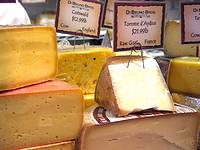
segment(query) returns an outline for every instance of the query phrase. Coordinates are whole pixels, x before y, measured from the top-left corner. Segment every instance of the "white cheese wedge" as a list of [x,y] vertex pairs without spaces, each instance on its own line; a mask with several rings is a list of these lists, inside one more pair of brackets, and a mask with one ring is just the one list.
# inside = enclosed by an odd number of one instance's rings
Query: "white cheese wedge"
[[[152,108],[156,110],[174,111],[174,106],[173,101],[164,79],[157,63],[153,58],[144,57],[144,62],[145,68],[143,68],[143,64],[140,56],[131,56],[133,57],[125,56],[109,58],[107,62],[104,66],[100,74],[97,84],[95,94],[95,101],[99,104],[110,110],[118,116],[123,116],[128,114],[132,112],[136,112]],[[129,58],[131,60],[128,67]]]
[[82,127],[83,119],[83,97],[82,92],[80,88],[76,86],[72,86],[63,81],[56,80],[50,81],[44,83],[23,88],[16,90],[5,92],[0,93],[0,150],[11,150],[23,148],[43,145],[65,141],[70,140],[74,140],[78,135]]

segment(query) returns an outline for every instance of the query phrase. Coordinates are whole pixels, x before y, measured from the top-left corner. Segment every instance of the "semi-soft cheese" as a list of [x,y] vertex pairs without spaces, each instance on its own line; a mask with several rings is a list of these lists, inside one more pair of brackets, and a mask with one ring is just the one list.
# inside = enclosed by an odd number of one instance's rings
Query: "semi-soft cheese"
[[183,93],[191,95],[195,95],[200,96],[200,59],[197,57],[180,57],[171,60],[170,63],[167,80],[169,88],[171,92]]
[[181,26],[179,21],[171,20],[167,22],[165,32],[164,49],[165,54],[172,57],[183,56],[196,56],[196,45],[192,44],[182,44],[181,41]]
[[152,108],[156,110],[174,111],[174,105],[171,96],[164,79],[157,63],[153,58],[144,57],[144,69],[143,64],[140,56],[117,56],[108,59],[107,63],[103,67],[98,80],[95,93],[95,101],[99,104],[110,110],[115,114],[119,116],[127,115],[132,112],[136,112],[141,111]]
[[132,114],[126,117],[116,117],[112,115],[109,111],[101,107],[92,108],[86,116],[85,122],[88,123],[83,129],[81,135],[78,146],[78,150],[142,150],[197,150],[198,133],[199,121],[200,119],[199,114],[192,109],[185,106],[176,105],[176,109],[179,114],[175,113],[175,114],[164,112],[147,112]]
[[85,94],[89,94],[94,93],[97,80],[102,67],[108,57],[113,56],[114,54],[110,48],[92,47],[85,50],[79,48],[74,51],[67,51],[67,50],[59,52],[58,74],[58,76],[57,77],[63,80],[72,84],[75,84],[81,87],[84,93]]
[[26,27],[10,27],[0,28],[0,54],[1,52],[0,59],[0,91],[13,89],[42,82],[52,79],[56,76],[57,68],[57,52],[56,33],[54,27],[43,27],[35,26],[37,27],[28,26]]
[[83,97],[81,89],[79,87],[70,85],[63,81],[56,80],[50,81],[40,84],[19,89],[11,91],[5,92],[0,93],[0,150],[10,150],[29,147],[48,144],[70,140],[76,139],[82,126],[83,118]]

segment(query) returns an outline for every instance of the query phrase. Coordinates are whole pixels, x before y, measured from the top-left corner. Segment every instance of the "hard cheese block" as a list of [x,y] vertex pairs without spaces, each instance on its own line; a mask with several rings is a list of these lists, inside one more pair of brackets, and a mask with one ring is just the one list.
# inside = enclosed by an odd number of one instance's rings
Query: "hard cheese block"
[[191,44],[181,44],[181,26],[179,21],[171,20],[172,21],[168,21],[166,25],[165,33],[164,50],[165,54],[172,57],[183,56],[196,56],[196,46]]
[[72,86],[68,84],[63,81],[55,80],[36,85],[23,88],[16,90],[1,93],[0,96],[0,146],[1,150],[10,150],[41,145],[49,144],[69,140],[73,140],[77,137],[82,126],[83,118],[83,96],[80,88],[76,86]]
[[[97,84],[95,94],[95,101],[99,104],[110,110],[115,114],[119,116],[123,116],[128,114],[132,112],[136,112],[152,108],[156,110],[174,111],[174,105],[169,91],[163,77],[158,65],[156,61],[152,58],[144,57],[144,63],[145,67],[144,69],[142,64],[141,57],[133,56],[132,57],[126,56],[122,57],[117,57],[113,57],[109,59],[102,69]],[[129,67],[128,65],[129,59],[130,60]]]
[[108,57],[113,56],[114,54],[110,48],[91,47],[86,49],[88,50],[78,49],[74,51],[69,51],[59,52],[58,74],[58,76],[57,77],[67,82],[78,85],[82,88],[84,94],[87,94],[94,93],[95,88],[98,77],[102,67]]
[[195,97],[187,95],[176,93],[172,93],[172,97],[174,102],[188,106],[189,106],[195,109],[195,110],[200,111],[200,97]]
[[21,150],[74,150],[74,148],[75,142],[73,141],[66,141],[68,142],[63,142],[54,144],[44,145],[35,147],[20,149]]
[[200,61],[198,57],[180,57],[172,60],[171,60],[168,73],[168,78],[167,80],[170,91],[180,93],[184,93],[192,95],[200,95],[200,75],[199,77],[200,71]]
[[200,117],[193,109],[183,106],[177,105],[176,108],[177,113],[172,114],[168,112],[147,112],[132,114],[126,117],[116,117],[112,115],[112,113],[102,107],[95,107],[91,108],[87,113],[85,121],[88,123],[83,129],[80,137],[78,150],[124,150],[122,149],[129,150],[197,150],[197,136]]
[[0,59],[0,91],[14,89],[21,87],[38,83],[52,79],[56,76],[57,66],[57,52],[56,33],[54,28],[48,27],[36,27],[29,26],[25,27],[10,27],[0,28],[0,54],[1,52]]

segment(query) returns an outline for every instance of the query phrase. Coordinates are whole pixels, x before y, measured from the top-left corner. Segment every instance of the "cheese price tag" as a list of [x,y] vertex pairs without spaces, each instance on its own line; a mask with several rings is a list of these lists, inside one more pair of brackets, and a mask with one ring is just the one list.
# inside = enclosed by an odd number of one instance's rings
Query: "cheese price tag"
[[183,44],[189,44],[196,43],[200,43],[200,3],[182,3],[181,6],[181,30],[182,36],[181,40]]
[[143,3],[123,2],[115,2],[114,5],[114,51],[120,51],[131,50],[135,48],[134,45],[139,42],[142,47],[142,49],[157,48],[161,48],[163,45],[164,22],[165,12],[165,4],[163,3]]
[[102,25],[103,27],[112,28],[113,24],[114,12],[114,0],[105,0],[104,10],[103,13],[104,11],[103,16],[103,24]]
[[102,14],[101,16],[103,4],[102,3],[98,1],[88,0],[58,0],[58,5],[55,25],[56,25],[57,32],[69,34],[79,35],[83,36],[94,37],[98,38],[99,37],[101,24]]
[[16,3],[16,0],[0,0],[0,3]]

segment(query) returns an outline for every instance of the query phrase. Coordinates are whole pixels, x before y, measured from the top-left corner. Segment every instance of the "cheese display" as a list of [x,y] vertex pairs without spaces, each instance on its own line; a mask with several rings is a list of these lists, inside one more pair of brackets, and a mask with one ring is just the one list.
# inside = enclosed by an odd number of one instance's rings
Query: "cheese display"
[[190,96],[177,93],[172,93],[172,97],[174,101],[174,102],[179,103],[184,105],[189,106],[193,108],[198,111],[200,111],[200,97],[194,97]]
[[173,114],[169,112],[151,112],[147,111],[142,113],[132,114],[126,117],[115,117],[112,113],[107,110],[103,108],[98,106],[90,108],[85,116],[85,122],[89,125],[86,125],[83,129],[80,137],[79,144],[77,149],[80,150],[119,150],[125,149],[126,150],[151,150],[155,149],[160,150],[197,150],[197,137],[199,122],[199,114],[192,109],[186,106],[176,105],[176,113]]
[[1,51],[0,60],[0,91],[14,89],[46,81],[55,78],[57,70],[57,52],[56,33],[54,28],[50,27],[37,27],[28,26],[24,27],[8,27],[0,28],[0,53]]
[[34,147],[21,149],[19,150],[74,150],[74,148],[75,142],[73,141],[66,141],[68,142],[63,142],[59,143],[46,145]]
[[[95,93],[95,101],[99,104],[112,111],[115,115],[120,116],[124,116],[132,112],[137,112],[142,111],[147,109],[151,109],[169,111],[174,111],[174,105],[169,91],[163,77],[158,65],[153,58],[144,57],[144,64],[145,68],[143,68],[143,64],[140,57],[134,56],[117,56],[108,59],[107,63],[103,67],[98,80]],[[129,66],[127,65],[129,61]]]
[[164,47],[164,51],[166,55],[173,57],[182,56],[196,56],[196,45],[192,44],[181,44],[181,26],[179,21],[172,20],[167,22],[165,32]]
[[198,57],[181,57],[171,60],[169,68],[168,77],[168,79],[167,80],[170,91],[180,93],[185,93],[191,95],[200,95],[200,75],[199,77],[200,71],[200,61]]
[[58,75],[57,77],[63,80],[72,84],[76,84],[82,88],[84,94],[93,94],[95,90],[96,83],[100,72],[103,65],[106,61],[107,58],[114,55],[114,53],[112,53],[112,49],[108,48],[96,47],[92,47],[90,48],[85,49],[87,50],[79,49],[78,49],[74,51],[60,51],[59,53],[58,68]]
[[76,139],[82,127],[83,119],[83,96],[80,87],[69,85],[63,81],[55,80],[53,81],[49,81],[44,83],[23,88],[11,91],[5,92],[0,93],[0,146],[1,150],[10,150],[29,147],[37,146],[70,140]]
[[94,101],[94,94],[87,94],[85,95],[84,95],[85,109],[86,109],[95,104],[97,103]]

